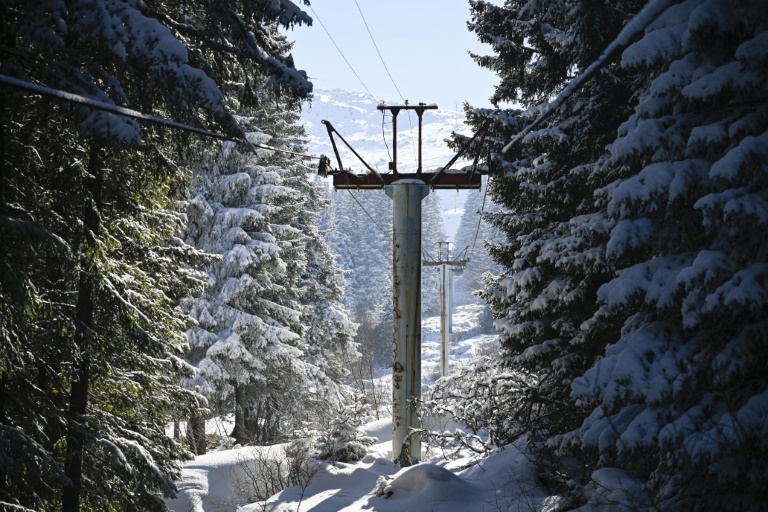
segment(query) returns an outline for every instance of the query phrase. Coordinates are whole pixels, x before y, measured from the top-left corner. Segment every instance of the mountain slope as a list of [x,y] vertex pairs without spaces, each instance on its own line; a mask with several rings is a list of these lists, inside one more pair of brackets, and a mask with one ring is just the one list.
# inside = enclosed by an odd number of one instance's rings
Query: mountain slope
[[[369,95],[336,89],[331,91],[315,91],[313,101],[306,104],[301,116],[309,136],[309,153],[314,154],[324,154],[332,158],[333,166],[337,166],[326,128],[321,121],[325,119],[331,122],[334,127],[372,167],[383,173],[387,173],[392,151],[392,117],[388,111],[383,113],[376,108],[381,99],[375,100]],[[464,113],[446,109],[426,110],[422,119],[422,141],[423,170],[429,170],[446,165],[453,154],[444,141],[454,131],[467,134],[469,130],[464,124]],[[414,111],[403,111],[397,116],[398,139],[398,170],[402,172],[415,172],[417,164],[418,118]],[[339,148],[345,168],[362,171],[364,167],[341,142]],[[386,141],[382,135],[382,126]]]

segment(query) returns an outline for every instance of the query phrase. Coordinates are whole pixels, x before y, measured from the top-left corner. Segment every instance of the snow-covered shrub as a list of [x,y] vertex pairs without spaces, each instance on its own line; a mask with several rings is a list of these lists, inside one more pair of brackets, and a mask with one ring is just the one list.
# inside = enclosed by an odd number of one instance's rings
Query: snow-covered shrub
[[393,492],[391,484],[393,479],[392,478],[388,478],[382,475],[378,477],[376,484],[372,492],[373,496],[388,498],[392,496]]
[[[422,415],[446,415],[467,428],[471,435],[466,435],[460,430],[450,433],[433,433],[432,438],[452,439],[460,444],[465,444],[486,452],[492,446],[502,446],[514,440],[526,432],[519,416],[520,402],[528,395],[535,380],[532,376],[506,368],[496,357],[482,356],[473,359],[469,365],[456,367],[449,375],[438,380],[433,387],[425,391],[420,407]],[[527,414],[535,415],[536,411],[526,408]],[[488,439],[489,445],[477,442],[482,439]]]
[[375,438],[366,435],[358,428],[366,421],[372,418],[368,417],[369,407],[361,400],[360,392],[355,392],[356,399],[352,405],[345,406],[332,421],[327,431],[319,438],[317,446],[317,458],[337,462],[355,462],[361,460],[368,452],[368,447],[377,442]]
[[247,503],[264,502],[273,495],[289,487],[300,487],[303,492],[320,469],[318,463],[312,459],[312,442],[305,439],[294,441],[280,448],[272,446],[262,447],[251,447],[243,449],[238,456],[238,464],[237,469],[232,476],[232,484],[239,498]]

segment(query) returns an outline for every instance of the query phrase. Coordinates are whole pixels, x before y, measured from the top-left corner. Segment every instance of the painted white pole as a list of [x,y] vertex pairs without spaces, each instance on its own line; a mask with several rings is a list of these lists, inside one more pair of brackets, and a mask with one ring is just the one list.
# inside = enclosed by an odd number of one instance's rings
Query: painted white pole
[[450,272],[448,264],[442,264],[439,266],[440,270],[440,321],[441,343],[441,352],[440,375],[442,378],[448,374],[449,361],[448,363],[449,349],[450,311],[449,290],[448,281]]
[[451,269],[449,269],[448,286],[448,332],[453,334],[453,325],[452,318],[454,311],[455,306],[454,303],[454,277],[455,272]]
[[385,187],[385,192],[393,201],[393,296],[394,310],[393,367],[393,382],[392,397],[393,417],[392,460],[400,460],[403,465],[421,461],[421,438],[419,434],[410,436],[410,443],[404,461],[400,458],[403,442],[407,439],[410,428],[421,429],[419,416],[407,406],[409,399],[421,397],[421,297],[422,211],[421,202],[429,192],[429,187],[420,181],[403,180]]

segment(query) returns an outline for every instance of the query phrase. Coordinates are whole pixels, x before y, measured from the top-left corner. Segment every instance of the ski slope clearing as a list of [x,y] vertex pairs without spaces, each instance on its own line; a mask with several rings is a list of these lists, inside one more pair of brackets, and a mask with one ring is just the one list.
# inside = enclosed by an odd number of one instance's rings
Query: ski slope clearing
[[[245,478],[243,466],[247,461],[258,458],[255,447],[243,447],[200,456],[184,467],[184,481],[179,484],[180,496],[178,500],[168,500],[168,506],[175,512],[259,512],[263,511],[286,512],[307,511],[326,512],[368,510],[387,512],[404,511],[436,511],[453,512],[509,510],[547,510],[556,502],[536,482],[524,450],[509,446],[485,459],[465,457],[449,461],[441,460],[419,464],[408,468],[400,468],[389,460],[390,448],[389,439],[379,444],[358,464],[322,463],[306,489],[297,486],[287,488],[265,502],[243,503],[247,491],[237,486]],[[366,434],[387,437],[390,433],[389,420],[381,420],[365,426]],[[274,446],[269,449],[278,457],[283,446]]]
[[[383,511],[436,511],[453,512],[511,510],[548,510],[557,502],[536,481],[524,446],[508,446],[483,459],[469,452],[452,453],[450,459],[438,448],[432,447],[423,452],[423,463],[403,469],[391,461],[391,420],[386,416],[369,422],[359,429],[379,441],[360,462],[348,464],[311,461],[315,471],[305,486],[290,486],[263,501],[253,500],[251,468],[267,459],[277,460],[285,456],[285,444],[266,447],[237,447],[200,456],[185,465],[178,499],[167,502],[173,512],[288,512],[305,511],[328,512],[364,510]],[[458,308],[453,318],[454,329],[450,351],[453,365],[467,364],[474,356],[496,348],[496,335],[482,334],[478,321],[482,313],[482,305],[466,305]],[[439,376],[439,317],[424,318],[422,342],[423,385],[430,386]],[[382,370],[376,386],[390,386],[392,373]],[[220,431],[227,426],[218,424],[214,429]]]

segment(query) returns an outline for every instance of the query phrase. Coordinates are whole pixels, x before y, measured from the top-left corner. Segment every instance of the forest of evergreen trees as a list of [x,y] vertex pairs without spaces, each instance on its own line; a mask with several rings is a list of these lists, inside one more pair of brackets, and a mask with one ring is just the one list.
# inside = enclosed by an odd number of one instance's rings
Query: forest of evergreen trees
[[[373,228],[348,192],[329,194],[305,154],[299,111],[313,89],[305,73],[296,69],[284,29],[313,22],[300,2],[256,0],[135,1],[131,0],[7,0],[0,5],[0,75],[221,133],[232,140],[225,143],[13,87],[0,85],[0,509],[28,511],[166,511],[163,497],[174,496],[182,462],[205,450],[204,421],[214,416],[233,415],[235,443],[272,444],[329,422],[328,412],[345,404],[352,362],[377,355],[361,336],[388,339],[391,202],[382,194],[357,194],[360,201],[381,219],[384,234]],[[758,511],[768,502],[768,3],[763,0],[618,0],[468,1],[468,27],[492,51],[474,59],[499,75],[491,108],[465,107],[474,128],[491,119],[484,164],[492,172],[480,240],[494,261],[479,251],[476,269],[462,277],[459,293],[490,305],[502,349],[481,362],[494,370],[462,373],[461,389],[470,389],[487,375],[514,376],[515,386],[497,385],[476,404],[465,394],[453,403],[458,420],[471,414],[496,446],[525,438],[540,481],[566,511],[584,505],[606,470],[640,490],[626,506],[634,510]],[[510,144],[577,77],[601,57],[603,66],[530,133]],[[425,248],[444,238],[436,194],[425,200]],[[602,53],[633,19],[646,22],[619,52]],[[437,278],[424,272],[424,311],[435,313]],[[460,245],[475,243],[470,217],[459,228]],[[172,424],[187,424],[185,440],[167,433]],[[481,210],[482,194],[474,194],[466,209]],[[648,3],[661,14],[646,17]]]
[[[18,510],[165,510],[161,497],[174,494],[180,461],[191,456],[185,445],[165,433],[169,422],[190,420],[193,450],[203,451],[196,425],[211,414],[236,413],[235,439],[267,442],[284,435],[285,430],[320,413],[320,405],[337,399],[343,373],[337,360],[353,350],[354,327],[341,305],[343,283],[334,272],[333,255],[318,232],[317,219],[324,205],[321,192],[306,177],[315,171],[299,156],[256,151],[246,143],[218,145],[187,132],[140,124],[132,119],[3,86],[0,108],[2,115],[0,213],[2,299],[0,309],[0,508]],[[279,31],[312,20],[292,2],[151,2],[115,1],[62,2],[5,1],[0,9],[2,30],[0,74],[22,80],[257,143],[264,142],[302,154],[297,112],[313,88],[304,73],[295,69],[289,53],[291,45]]]

